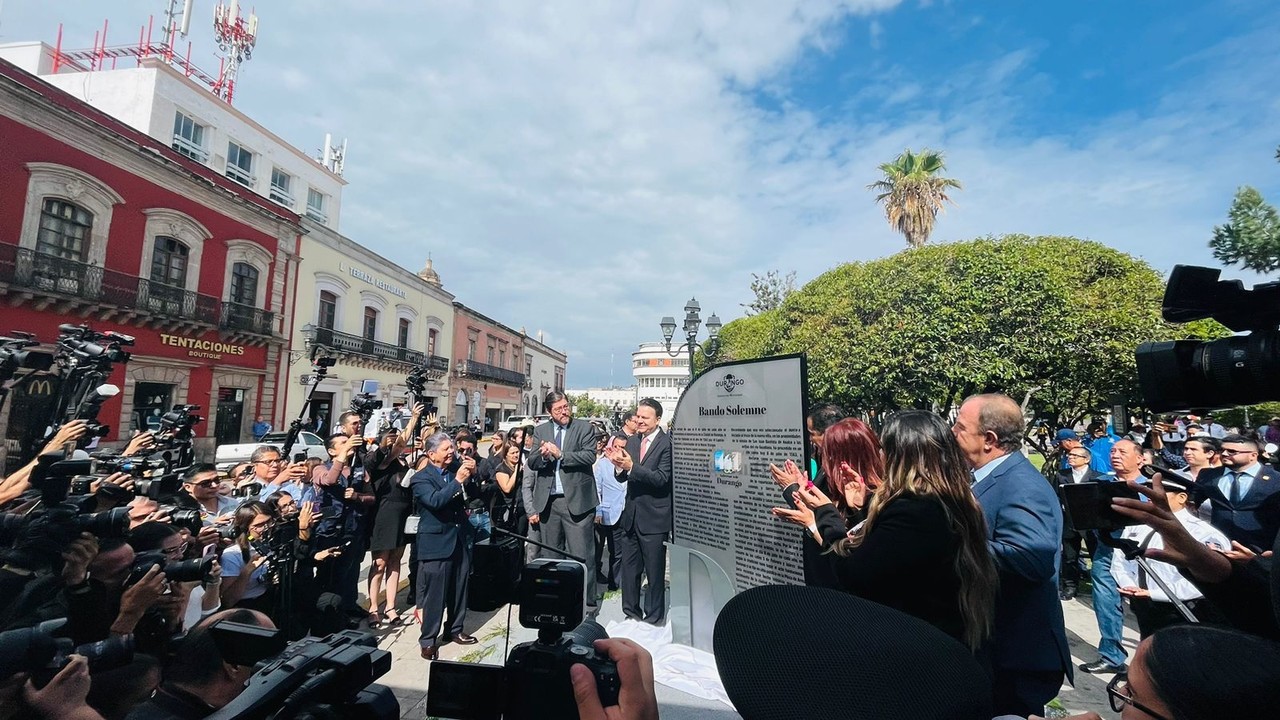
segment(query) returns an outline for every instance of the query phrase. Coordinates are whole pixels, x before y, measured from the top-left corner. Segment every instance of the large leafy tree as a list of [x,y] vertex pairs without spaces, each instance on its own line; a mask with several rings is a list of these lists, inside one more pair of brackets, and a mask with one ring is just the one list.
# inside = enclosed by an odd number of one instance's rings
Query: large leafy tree
[[764,276],[752,273],[753,280],[750,287],[756,298],[750,303],[742,304],[748,316],[752,316],[775,309],[795,290],[795,281],[796,273],[792,271],[783,276],[778,270],[769,270]]
[[1215,226],[1210,244],[1215,258],[1227,265],[1237,264],[1247,269],[1265,273],[1280,270],[1280,215],[1274,207],[1267,203],[1256,189],[1247,186],[1238,189],[1229,212],[1229,220],[1225,225]]
[[970,393],[998,390],[1023,400],[1053,422],[1069,422],[1107,404],[1114,395],[1137,399],[1134,348],[1145,341],[1226,333],[1218,325],[1170,326],[1160,319],[1163,278],[1142,261],[1093,242],[1064,237],[1032,237],[1016,235],[921,248],[867,263],[852,263],[833,268],[793,294],[777,311],[730,322],[722,330],[727,355],[740,359],[784,352],[804,352],[808,354],[810,391],[812,399],[835,401],[863,411],[921,407],[945,410]]
[[947,191],[961,189],[960,181],[939,175],[945,170],[943,154],[926,148],[917,153],[907,149],[892,162],[880,165],[879,169],[885,176],[867,187],[877,192],[876,201],[883,204],[888,224],[902,234],[911,248],[924,246],[933,231],[938,213],[950,199]]

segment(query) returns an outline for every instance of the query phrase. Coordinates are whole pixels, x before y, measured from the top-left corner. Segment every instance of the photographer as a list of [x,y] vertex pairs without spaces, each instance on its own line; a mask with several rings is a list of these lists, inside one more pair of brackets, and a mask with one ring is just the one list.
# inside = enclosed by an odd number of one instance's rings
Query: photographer
[[318,575],[321,590],[342,597],[343,611],[353,618],[363,619],[367,612],[358,606],[359,565],[363,556],[365,541],[365,515],[376,499],[366,482],[363,465],[353,468],[353,462],[362,462],[363,439],[358,433],[360,422],[359,415],[344,413],[342,417],[343,425],[356,431],[355,435],[335,434],[329,437],[327,444],[330,461],[313,470],[313,483],[321,517],[315,531],[314,547],[318,550],[337,548],[342,552],[334,561],[326,564]]
[[266,533],[274,519],[270,509],[263,502],[250,500],[245,502],[235,511],[233,526],[235,530],[236,542],[221,553],[221,574],[223,578],[221,590],[221,603],[223,607],[238,607],[268,612],[271,605],[268,593],[266,558],[259,551],[256,546]]
[[404,527],[412,508],[412,497],[408,488],[408,481],[412,474],[404,459],[425,408],[422,404],[416,404],[403,431],[388,430],[382,434],[378,447],[368,458],[368,475],[376,500],[369,543],[372,559],[368,573],[369,625],[375,629],[381,626],[384,617],[379,612],[385,591],[386,621],[392,625],[400,624],[401,618],[395,606],[399,582],[401,560],[407,542]]
[[194,509],[199,509],[203,526],[208,526],[229,522],[239,503],[237,498],[220,495],[218,489],[220,481],[218,472],[215,466],[209,463],[198,463],[189,467],[183,475],[183,490],[190,499],[189,504],[194,503]]
[[305,462],[290,463],[276,446],[264,445],[254,449],[250,459],[253,464],[253,482],[259,485],[260,489],[256,495],[261,501],[277,491],[287,493],[300,503],[310,503],[314,498],[314,491],[307,479],[307,466]]
[[218,612],[204,619],[191,630],[183,641],[180,649],[166,668],[163,682],[151,699],[137,706],[128,716],[128,720],[156,720],[204,718],[234,700],[244,690],[246,681],[254,672],[254,667],[229,663],[223,657],[212,630],[213,625],[223,620],[273,629],[275,625],[268,616],[247,609],[235,609]]
[[0,506],[16,499],[30,488],[29,478],[38,461],[39,456],[58,453],[62,453],[68,443],[76,441],[83,437],[86,431],[88,420],[77,419],[63,424],[35,458],[18,470],[0,482]]
[[[193,626],[201,619],[219,610],[221,606],[220,598],[221,568],[217,560],[213,560],[209,577],[202,581],[191,581],[183,583],[174,583],[188,599],[175,627],[171,628],[176,635]],[[129,543],[137,553],[157,551],[164,555],[166,562],[179,562],[192,557],[191,544],[180,530],[167,523],[150,521],[131,529]]]

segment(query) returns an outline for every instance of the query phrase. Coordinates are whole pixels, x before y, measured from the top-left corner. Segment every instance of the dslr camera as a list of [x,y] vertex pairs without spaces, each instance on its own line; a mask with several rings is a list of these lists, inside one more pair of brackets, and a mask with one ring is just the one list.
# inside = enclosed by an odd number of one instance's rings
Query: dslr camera
[[367,425],[370,418],[375,410],[383,408],[383,402],[375,398],[372,393],[360,393],[353,397],[351,403],[351,410],[359,415],[362,421],[362,424]]
[[617,705],[620,685],[615,662],[595,651],[593,641],[608,637],[603,628],[593,620],[584,619],[585,567],[576,561],[540,559],[525,565],[518,588],[520,625],[538,631],[538,640],[515,645],[503,666],[437,660],[431,662],[426,715],[470,720],[556,718],[578,718],[569,671],[573,664],[584,664],[595,675],[597,691],[604,706]]
[[1239,406],[1280,399],[1280,282],[1259,284],[1247,290],[1239,280],[1220,280],[1220,269],[1177,265],[1170,274],[1162,304],[1162,319],[1176,324],[1210,317],[1233,331],[1248,333],[1209,341],[1185,340],[1145,343],[1138,347],[1135,354],[1141,393],[1148,408],[1157,412]]
[[134,635],[114,636],[104,640],[75,646],[70,638],[56,636],[65,629],[66,617],[45,621],[33,627],[18,628],[0,633],[0,678],[6,678],[21,672],[31,673],[32,683],[41,688],[69,663],[71,653],[86,657],[90,672],[111,670],[126,666],[134,660]]

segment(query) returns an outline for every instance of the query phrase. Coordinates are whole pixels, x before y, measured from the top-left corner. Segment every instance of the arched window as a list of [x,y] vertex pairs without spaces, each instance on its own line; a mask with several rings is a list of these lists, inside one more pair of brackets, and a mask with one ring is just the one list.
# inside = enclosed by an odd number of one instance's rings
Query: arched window
[[150,278],[154,283],[158,283],[182,290],[186,285],[190,252],[188,246],[174,238],[166,236],[156,236],[154,245]]
[[436,355],[436,347],[438,331],[433,328],[428,330],[427,351],[428,355]]
[[374,308],[366,306],[364,310],[363,329],[363,337],[365,340],[372,341],[376,340],[376,335],[378,316],[378,311]]
[[337,311],[337,294],[326,290],[322,290],[319,295],[317,326],[334,331]]
[[36,245],[36,252],[48,256],[80,262],[87,262],[94,217],[90,211],[76,204],[63,199],[50,197],[44,199],[41,213]]
[[233,265],[230,289],[230,302],[253,308],[256,304],[259,278],[259,272],[256,267],[247,263],[238,262]]

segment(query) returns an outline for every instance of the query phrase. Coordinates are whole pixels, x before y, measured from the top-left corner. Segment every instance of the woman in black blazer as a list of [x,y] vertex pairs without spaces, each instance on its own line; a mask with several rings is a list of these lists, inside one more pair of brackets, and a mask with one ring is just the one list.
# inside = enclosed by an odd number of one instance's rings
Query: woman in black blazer
[[834,504],[817,489],[802,485],[795,498],[813,511],[816,522],[807,529],[825,544],[828,561],[841,589],[926,620],[977,652],[990,635],[998,578],[987,547],[985,517],[971,490],[969,469],[949,427],[940,417],[927,411],[909,410],[892,415],[885,424],[881,436],[885,468],[880,487],[870,492],[862,475],[852,472],[846,480],[855,487],[845,495],[869,494],[865,520],[843,537],[830,543],[831,530],[844,524]]

